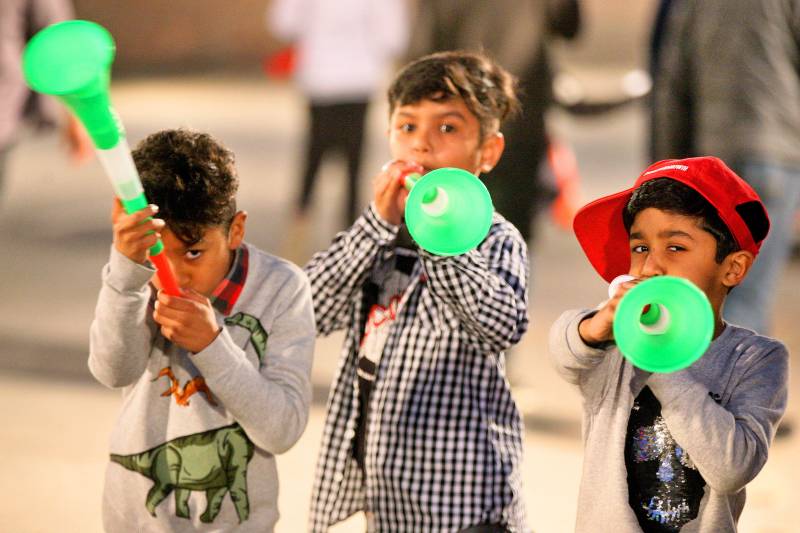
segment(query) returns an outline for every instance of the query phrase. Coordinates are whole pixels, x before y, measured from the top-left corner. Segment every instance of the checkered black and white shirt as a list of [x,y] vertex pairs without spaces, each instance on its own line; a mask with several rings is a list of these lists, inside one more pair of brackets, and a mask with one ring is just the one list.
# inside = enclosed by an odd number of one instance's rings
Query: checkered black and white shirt
[[311,506],[310,530],[317,533],[359,511],[369,509],[380,532],[450,532],[487,522],[504,524],[512,531],[527,531],[521,486],[522,422],[505,375],[504,351],[519,341],[528,326],[526,292],[528,269],[526,245],[516,228],[496,213],[489,234],[477,249],[455,257],[438,257],[421,250],[385,344],[370,399],[363,472],[354,458],[353,447],[358,411],[357,358],[365,317],[362,289],[376,263],[390,259],[398,229],[380,219],[371,205],[349,230],[339,233],[328,250],[315,255],[305,269],[311,281],[318,334],[324,335],[343,328],[348,332],[328,402],[327,418],[316,473]]

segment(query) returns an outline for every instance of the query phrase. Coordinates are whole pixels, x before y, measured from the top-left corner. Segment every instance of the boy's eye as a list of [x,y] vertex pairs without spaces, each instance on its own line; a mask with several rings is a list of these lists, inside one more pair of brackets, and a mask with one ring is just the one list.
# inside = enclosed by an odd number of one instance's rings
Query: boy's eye
[[198,258],[202,255],[202,251],[193,249],[191,250],[187,250],[185,253],[185,257],[190,260],[194,260]]
[[636,245],[631,248],[631,249],[633,253],[637,253],[637,254],[641,253],[645,253],[648,249],[646,245]]
[[667,247],[668,250],[674,252],[685,251],[686,249],[685,247],[678,245],[671,245]]
[[399,129],[404,132],[408,133],[414,131],[416,125],[412,124],[406,123],[405,124],[401,124]]
[[440,132],[443,133],[449,133],[455,131],[455,127],[449,124],[442,124],[439,128]]

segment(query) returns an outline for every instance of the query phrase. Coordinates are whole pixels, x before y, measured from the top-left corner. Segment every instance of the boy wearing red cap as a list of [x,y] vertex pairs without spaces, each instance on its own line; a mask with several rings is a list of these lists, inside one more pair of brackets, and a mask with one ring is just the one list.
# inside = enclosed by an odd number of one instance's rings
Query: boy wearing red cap
[[[551,328],[550,350],[558,370],[566,380],[577,385],[584,399],[583,430],[585,456],[575,531],[715,532],[734,531],[745,501],[745,485],[757,475],[767,459],[767,451],[787,402],[788,352],[778,341],[722,321],[721,313],[726,295],[745,278],[770,227],[766,210],[755,192],[716,157],[659,161],[645,170],[631,189],[596,200],[583,208],[575,218],[574,231],[588,259],[607,282],[624,273],[637,279],[621,284],[614,296],[594,310],[566,311]],[[661,275],[677,276],[688,279],[706,293],[714,314],[714,339],[705,354],[688,368],[672,373],[648,373],[631,365],[615,347],[612,328],[615,311],[622,296],[638,281]]]

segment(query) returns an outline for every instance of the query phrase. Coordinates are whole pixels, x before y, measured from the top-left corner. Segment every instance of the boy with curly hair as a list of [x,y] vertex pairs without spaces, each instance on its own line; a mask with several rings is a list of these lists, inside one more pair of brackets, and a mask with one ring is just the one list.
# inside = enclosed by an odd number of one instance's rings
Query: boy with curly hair
[[[89,368],[99,383],[122,390],[123,405],[110,439],[110,457],[104,489],[103,519],[105,531],[272,531],[278,518],[276,454],[286,451],[298,440],[306,425],[311,395],[310,372],[314,338],[312,302],[307,278],[297,266],[263,252],[244,242],[246,213],[236,209],[237,177],[232,154],[207,134],[172,129],[150,135],[132,152],[146,195],[153,205],[128,215],[116,201],[113,210],[114,241],[108,265],[103,268],[103,281],[91,330]],[[147,252],[159,236],[182,293],[178,297],[165,294],[147,259]]]

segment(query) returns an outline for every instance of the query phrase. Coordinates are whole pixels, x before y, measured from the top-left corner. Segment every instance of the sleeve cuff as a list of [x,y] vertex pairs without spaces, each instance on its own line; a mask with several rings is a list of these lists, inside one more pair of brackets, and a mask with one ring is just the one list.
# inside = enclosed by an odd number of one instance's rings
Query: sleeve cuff
[[582,321],[597,312],[594,310],[587,310],[576,315],[566,328],[566,338],[569,351],[580,361],[588,362],[605,356],[609,348],[615,344],[612,342],[604,343],[603,345],[595,347],[588,345],[579,334],[579,326]]
[[382,246],[391,244],[396,238],[399,230],[399,226],[394,225],[381,218],[377,211],[373,202],[371,202],[357,222],[357,223],[370,238]]
[[216,338],[204,349],[192,355],[191,359],[201,371],[204,376],[208,379],[217,379],[233,369],[238,363],[237,358],[234,354],[241,352],[241,348],[235,343],[226,328],[222,327]]
[[142,265],[131,260],[120,252],[112,245],[109,261],[104,270],[104,281],[119,292],[136,292],[144,290],[152,277],[155,273],[155,269],[148,265]]

